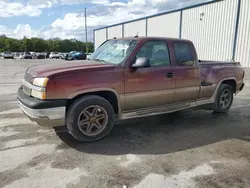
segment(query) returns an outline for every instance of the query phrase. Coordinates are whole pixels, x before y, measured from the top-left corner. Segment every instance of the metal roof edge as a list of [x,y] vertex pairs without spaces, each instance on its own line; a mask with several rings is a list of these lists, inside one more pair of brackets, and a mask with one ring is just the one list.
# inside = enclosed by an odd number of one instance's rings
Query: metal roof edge
[[92,30],[95,31],[104,29],[116,26],[129,23],[138,21],[146,19],[155,17],[168,14],[184,10],[193,8],[206,5],[209,4],[220,2],[225,0],[210,0],[205,2],[192,5],[176,9],[170,10],[163,12],[152,15],[147,16],[139,18],[132,20],[127,21],[115,24],[102,27]]

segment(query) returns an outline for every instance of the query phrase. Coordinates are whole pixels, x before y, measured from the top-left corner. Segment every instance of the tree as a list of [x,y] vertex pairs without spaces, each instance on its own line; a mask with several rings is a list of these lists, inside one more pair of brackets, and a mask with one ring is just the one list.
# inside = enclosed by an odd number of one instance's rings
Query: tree
[[31,41],[32,47],[31,46],[32,50],[32,51],[39,52],[43,52],[47,50],[48,49],[48,45],[46,41],[42,39],[38,38],[31,38],[32,43]]
[[[75,39],[67,39],[63,40],[59,38],[54,38],[46,40],[41,38],[33,38],[29,39],[25,37],[23,39],[19,40],[7,37],[5,35],[1,35],[0,38],[0,52],[7,50],[9,50],[15,52],[31,51],[38,52],[45,52],[50,51],[48,52],[55,51],[59,52],[80,51],[84,51],[85,53],[85,43],[78,40],[74,38]],[[94,51],[94,47],[93,43],[89,42],[87,43],[89,52],[93,52]]]

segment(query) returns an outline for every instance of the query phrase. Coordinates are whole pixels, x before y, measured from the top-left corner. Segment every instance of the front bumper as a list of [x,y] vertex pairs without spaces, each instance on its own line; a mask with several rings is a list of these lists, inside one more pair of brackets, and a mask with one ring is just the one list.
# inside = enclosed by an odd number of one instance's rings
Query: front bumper
[[21,87],[18,91],[18,95],[17,99],[20,107],[24,114],[28,116],[30,120],[42,126],[51,127],[64,126],[65,124],[66,104],[66,100],[59,100],[47,101],[49,100],[44,101],[27,96],[23,91]]
[[239,89],[239,91],[242,91],[245,85],[245,83],[242,83],[242,84]]
[[14,56],[3,56],[4,59],[14,59]]

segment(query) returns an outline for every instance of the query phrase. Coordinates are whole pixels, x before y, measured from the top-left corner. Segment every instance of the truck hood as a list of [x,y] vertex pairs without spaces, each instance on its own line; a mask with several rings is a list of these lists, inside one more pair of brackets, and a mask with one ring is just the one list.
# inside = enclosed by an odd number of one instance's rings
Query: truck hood
[[27,71],[28,75],[29,74],[33,77],[48,77],[55,74],[72,71],[88,69],[99,69],[97,70],[109,68],[114,68],[115,66],[111,64],[104,64],[100,62],[91,60],[82,60],[84,61],[71,62],[73,61],[68,61],[64,63],[61,63],[55,64],[55,62],[52,62],[53,64],[40,65],[32,67],[30,67]]

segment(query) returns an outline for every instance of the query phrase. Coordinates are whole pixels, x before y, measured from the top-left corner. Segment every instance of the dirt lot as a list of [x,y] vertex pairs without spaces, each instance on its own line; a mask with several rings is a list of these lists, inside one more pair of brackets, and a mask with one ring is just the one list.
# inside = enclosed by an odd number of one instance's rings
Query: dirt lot
[[117,124],[111,134],[105,139],[95,143],[87,144],[77,142],[72,139],[62,127],[55,130],[46,129],[38,126],[28,120],[19,109],[16,100],[16,92],[22,80],[26,68],[39,64],[50,63],[61,63],[61,60],[4,60],[0,60],[0,187],[11,188],[59,188],[77,188],[92,187],[101,188],[105,187],[112,188],[134,187],[139,188],[185,188],[194,187],[210,188],[227,187],[231,188],[250,187],[250,82],[250,71],[247,71],[245,89],[236,97],[232,108],[227,115],[216,115],[209,111],[197,111],[188,110],[172,114],[127,121]]

